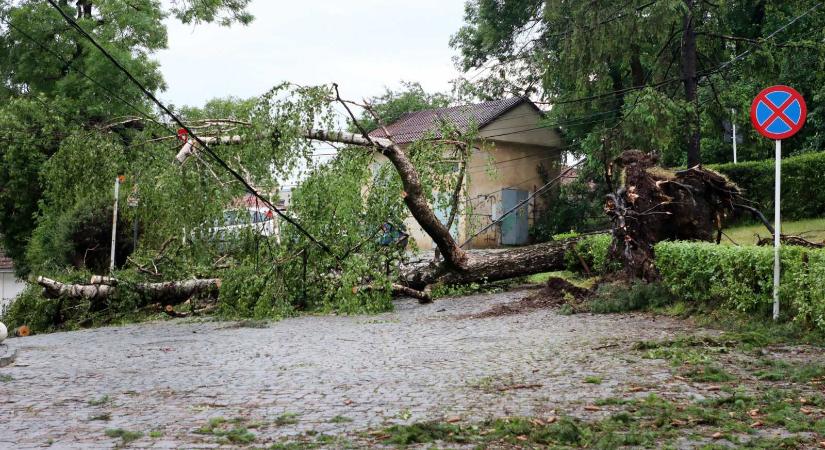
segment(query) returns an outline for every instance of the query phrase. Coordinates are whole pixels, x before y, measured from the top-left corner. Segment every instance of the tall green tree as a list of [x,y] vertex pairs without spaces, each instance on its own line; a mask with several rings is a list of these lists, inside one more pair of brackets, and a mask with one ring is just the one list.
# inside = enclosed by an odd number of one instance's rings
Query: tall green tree
[[[460,51],[460,66],[467,71],[482,71],[469,90],[479,95],[527,94],[553,105],[547,124],[561,125],[569,142],[580,152],[602,160],[627,147],[661,152],[666,164],[677,165],[728,161],[730,152],[724,137],[724,124],[734,119],[743,130],[751,98],[764,86],[781,82],[795,87],[809,99],[809,124],[789,148],[814,150],[822,146],[822,68],[824,63],[825,14],[806,1],[752,0],[649,0],[572,2],[561,0],[471,0],[466,3],[465,23],[450,43]],[[765,157],[767,144],[750,131],[742,148],[744,158]]]
[[[44,186],[43,167],[58,150],[64,140],[81,132],[93,133],[105,129],[116,134],[127,146],[135,133],[127,127],[104,127],[109,121],[126,116],[153,116],[153,111],[140,92],[87,41],[68,25],[48,2],[37,0],[24,0],[17,2],[4,2],[0,9],[0,229],[3,246],[16,263],[19,273],[24,274],[28,269],[24,256],[27,244],[36,225]],[[167,32],[164,20],[171,16],[185,23],[215,22],[225,25],[249,23],[253,18],[247,10],[250,0],[191,0],[176,2],[166,10],[158,0],[81,0],[75,1],[59,0],[58,6],[76,18],[79,24],[99,41],[133,74],[152,91],[163,90],[165,86],[153,53],[167,46]],[[74,205],[60,205],[67,211]]]

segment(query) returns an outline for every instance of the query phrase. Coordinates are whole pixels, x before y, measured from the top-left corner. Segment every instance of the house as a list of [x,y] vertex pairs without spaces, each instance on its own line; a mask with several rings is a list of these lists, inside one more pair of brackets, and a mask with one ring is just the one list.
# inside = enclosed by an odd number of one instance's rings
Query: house
[[26,284],[17,278],[14,272],[14,266],[12,260],[6,256],[2,248],[0,248],[0,313],[4,312],[14,298],[25,288]]
[[[484,145],[473,149],[468,163],[463,196],[468,199],[465,210],[451,230],[455,238],[462,242],[498,219],[504,213],[526,199],[548,180],[558,175],[562,154],[560,133],[555,129],[542,125],[543,112],[527,98],[515,97],[471,105],[425,110],[407,114],[384,129],[374,130],[370,135],[377,138],[391,138],[403,148],[420,139],[431,135],[439,138],[442,122],[449,122],[461,133],[475,127]],[[544,206],[537,196],[488,230],[473,238],[466,248],[492,248],[510,245],[521,245],[529,243],[529,229],[537,214]],[[413,219],[405,220],[407,231],[421,250],[433,249],[432,241]],[[446,224],[449,211],[436,209],[436,215]]]

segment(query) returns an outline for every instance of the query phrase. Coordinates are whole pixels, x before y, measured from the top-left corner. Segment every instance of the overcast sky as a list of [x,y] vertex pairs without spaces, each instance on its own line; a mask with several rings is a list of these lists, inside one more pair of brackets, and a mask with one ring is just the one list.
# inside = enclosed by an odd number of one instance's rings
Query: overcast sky
[[305,85],[338,82],[343,97],[357,100],[382,93],[385,87],[397,87],[400,80],[419,81],[428,91],[449,90],[449,81],[460,75],[451,61],[456,52],[449,48],[448,40],[462,25],[464,0],[417,0],[407,1],[385,0],[253,0],[251,10],[257,19],[249,26],[220,27],[212,25],[186,26],[169,19],[169,49],[157,54],[168,88],[161,98],[173,104],[199,106],[211,98],[230,96],[247,97],[259,95],[281,81],[290,81]]

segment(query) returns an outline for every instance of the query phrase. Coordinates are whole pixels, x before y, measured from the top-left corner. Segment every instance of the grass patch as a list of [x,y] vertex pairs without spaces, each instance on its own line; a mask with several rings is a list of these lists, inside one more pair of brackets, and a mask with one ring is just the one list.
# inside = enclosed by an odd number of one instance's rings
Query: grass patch
[[640,341],[633,344],[632,348],[643,352],[643,357],[650,359],[663,359],[668,361],[675,367],[686,365],[692,365],[697,366],[709,364],[713,361],[712,354],[726,353],[740,344],[735,340],[719,339],[708,336],[685,336],[673,340],[653,341]]
[[673,298],[667,288],[657,283],[634,282],[629,285],[625,283],[610,283],[599,286],[595,296],[588,303],[589,310],[594,313],[616,313],[662,307],[673,302]]
[[701,382],[713,382],[718,383],[731,381],[735,380],[735,377],[728,373],[721,367],[715,364],[706,364],[700,367],[690,369],[684,373],[684,376],[694,381]]
[[[628,447],[671,448],[678,444],[706,448],[797,448],[815,442],[810,435],[793,435],[797,433],[819,433],[825,430],[825,420],[817,415],[800,412],[800,405],[820,405],[823,398],[799,400],[795,390],[771,390],[758,397],[752,397],[738,391],[717,399],[695,402],[685,401],[675,402],[653,395],[640,399],[605,399],[599,404],[619,406],[619,410],[604,419],[588,421],[562,416],[551,420],[536,418],[511,418],[490,420],[472,424],[453,424],[441,422],[426,422],[407,425],[395,425],[370,435],[379,437],[383,444],[401,446],[434,444],[438,446],[465,445],[480,448],[509,448],[566,447],[609,449]],[[781,438],[756,437],[758,429],[780,429],[785,432]]]
[[299,418],[298,420],[299,415],[296,413],[287,412],[287,413],[282,414],[275,418],[274,423],[277,426],[293,425],[299,423]]
[[200,434],[212,434],[215,429],[228,422],[225,418],[221,417],[216,417],[210,419],[206,425],[199,428],[195,430],[195,433]]
[[603,380],[602,379],[601,377],[595,376],[589,376],[585,377],[584,382],[590,384],[601,384]]
[[104,432],[106,436],[112,438],[120,438],[124,444],[132,442],[137,440],[143,437],[143,433],[125,430],[120,428],[114,429],[108,429]]
[[336,415],[329,420],[330,423],[334,423],[338,424],[347,423],[353,422],[353,419],[344,416],[338,415]]
[[222,417],[217,417],[209,420],[207,424],[195,430],[196,434],[212,435],[220,438],[220,442],[238,444],[246,444],[254,442],[257,438],[256,435],[248,431],[247,428],[240,426],[244,422],[244,418],[237,418],[230,421]]
[[469,442],[462,436],[462,426],[439,422],[426,422],[407,425],[394,425],[384,430],[384,433],[388,436],[385,441],[390,444],[401,445],[407,445],[428,443],[436,441],[459,442]]
[[225,440],[231,443],[242,444],[246,444],[254,442],[256,439],[256,435],[250,432],[245,428],[233,428],[233,429],[223,432],[219,435]]
[[583,277],[578,274],[568,270],[563,271],[558,271],[539,273],[528,276],[524,279],[526,283],[533,284],[545,284],[551,278],[561,278],[580,288],[591,289],[595,286],[599,279],[598,277]]
[[821,382],[825,376],[825,366],[814,363],[805,364],[800,366],[793,365],[785,361],[772,359],[761,359],[754,364],[762,367],[753,374],[759,379],[765,381],[790,381],[798,383],[807,383],[814,380]]
[[5,382],[3,383],[14,381],[14,378],[10,375],[4,374],[0,374],[0,382]]
[[109,396],[105,395],[96,399],[89,400],[88,403],[91,406],[101,406],[106,404],[110,402],[111,400]]
[[[782,221],[782,233],[790,235],[798,235],[814,242],[821,242],[825,241],[825,218],[794,221]],[[756,245],[756,234],[764,237],[770,236],[763,224],[754,224],[752,225],[739,226],[724,230],[724,233],[740,245]],[[729,239],[723,238],[722,243],[728,245],[734,245]]]
[[605,406],[622,405],[627,404],[631,400],[615,397],[607,397],[609,398],[599,399],[595,403],[596,406]]
[[111,420],[111,414],[107,412],[108,413],[104,413],[93,416],[88,419],[91,421],[107,421]]
[[825,331],[808,327],[804,324],[792,321],[776,322],[769,318],[755,317],[751,314],[728,309],[718,309],[711,305],[703,305],[692,308],[691,314],[699,325],[726,330],[723,337],[728,340],[737,341],[742,349],[747,350],[759,349],[772,345],[779,345],[783,344],[792,345],[806,344],[825,348]]
[[155,430],[156,431],[152,431],[149,433],[149,437],[154,439],[158,439],[163,437],[163,432]]

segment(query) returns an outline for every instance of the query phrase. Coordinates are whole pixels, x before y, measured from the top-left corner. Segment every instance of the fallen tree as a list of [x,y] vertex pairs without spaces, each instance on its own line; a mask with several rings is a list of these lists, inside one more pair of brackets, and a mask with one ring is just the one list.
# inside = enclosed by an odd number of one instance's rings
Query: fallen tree
[[425,290],[432,284],[465,284],[475,282],[491,282],[551,271],[565,270],[565,254],[578,239],[570,239],[562,241],[556,241],[498,251],[468,252],[465,264],[461,269],[456,269],[446,262],[434,262],[415,268],[404,275],[403,283],[414,289]]
[[[611,257],[621,262],[628,276],[655,279],[657,275],[653,262],[653,246],[659,241],[673,239],[709,241],[720,237],[723,224],[737,206],[747,208],[738,188],[721,175],[698,166],[676,172],[668,171],[657,166],[657,158],[639,151],[626,151],[614,163],[622,172],[623,185],[606,197],[605,212],[613,221]],[[406,289],[393,289],[394,293],[401,293],[418,298],[423,302],[429,300],[429,287],[437,283],[458,284],[483,281],[495,281],[565,268],[564,255],[571,242],[553,242],[493,252],[467,252],[456,242],[445,225],[436,216],[424,193],[419,173],[406,151],[394,141],[392,135],[369,105],[342,100],[336,91],[335,100],[345,107],[358,133],[309,129],[303,132],[303,138],[369,149],[386,157],[400,177],[403,187],[402,198],[410,214],[432,240],[441,259],[403,273],[399,284]],[[371,113],[386,137],[376,138],[369,135],[348,107],[356,105]],[[187,143],[178,155],[178,161],[183,162],[197,151],[197,146]],[[212,142],[224,144],[242,144],[241,136],[211,138]]]
[[[425,302],[431,301],[430,288],[436,284],[458,284],[495,281],[565,268],[565,255],[576,239],[494,251],[468,251],[463,249],[436,215],[428,194],[435,187],[426,183],[426,168],[411,148],[398,145],[369,104],[358,105],[372,115],[387,137],[371,137],[349,108],[356,103],[343,100],[337,95],[326,103],[338,102],[347,110],[358,133],[320,130],[313,116],[302,116],[296,103],[282,110],[295,114],[290,121],[280,119],[277,112],[269,119],[276,125],[251,127],[248,134],[192,139],[182,144],[176,160],[183,165],[194,155],[196,167],[205,160],[197,155],[202,151],[221,163],[250,193],[301,231],[290,248],[273,258],[269,276],[277,271],[278,264],[293,264],[292,273],[302,273],[303,285],[292,287],[301,303],[306,301],[308,248],[319,247],[327,259],[318,265],[316,277],[332,292],[346,284],[346,292],[371,291],[383,288],[396,295],[407,295]],[[256,191],[243,166],[234,171],[207,147],[214,145],[244,145],[257,140],[266,140],[287,154],[284,158],[295,158],[289,151],[296,146],[306,149],[315,141],[346,145],[338,151],[368,157],[374,153],[384,156],[400,181],[400,196],[409,214],[432,240],[440,258],[402,272],[398,278],[382,279],[364,271],[355,276],[346,272],[346,260],[359,252],[364,242],[376,239],[372,226],[368,236],[353,226],[350,236],[357,235],[361,243],[333,251],[300,225],[296,219],[301,213],[281,211]],[[608,196],[604,211],[612,218],[613,257],[621,261],[629,276],[654,279],[653,244],[666,239],[689,239],[712,240],[716,230],[717,239],[724,220],[743,200],[737,187],[720,175],[697,166],[684,171],[673,172],[658,168],[656,158],[637,150],[622,155],[614,164],[622,170],[623,185]],[[218,295],[220,280],[189,280],[131,284],[126,288],[135,290],[148,304],[154,302],[165,306],[178,304],[197,294]],[[46,278],[39,281],[50,297],[67,296],[85,298],[97,302],[108,299],[118,290],[119,280],[97,276],[90,284],[67,285]],[[446,138],[427,136],[417,143],[451,146],[465,159],[471,144],[451,136]],[[454,185],[438,186],[442,191],[451,194],[452,208],[449,215],[454,220],[464,177],[460,176]],[[541,191],[560,181],[558,177],[537,190]],[[332,192],[317,202],[325,207]],[[328,228],[337,228],[333,213]],[[400,207],[394,190],[389,196]],[[305,220],[319,216],[304,213]],[[464,167],[466,161],[458,160],[458,167]],[[177,315],[173,307],[168,313]],[[442,147],[430,151],[442,152]]]

